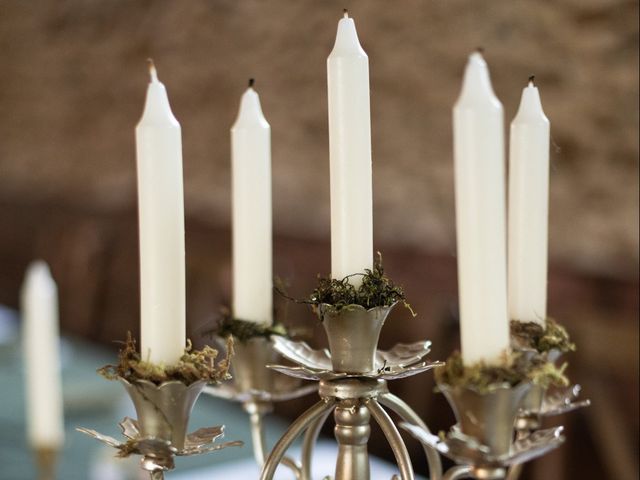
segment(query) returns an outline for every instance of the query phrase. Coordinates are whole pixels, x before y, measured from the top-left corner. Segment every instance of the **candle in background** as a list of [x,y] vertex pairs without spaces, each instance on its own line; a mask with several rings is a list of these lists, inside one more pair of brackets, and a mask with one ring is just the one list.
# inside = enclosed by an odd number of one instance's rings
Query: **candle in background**
[[235,318],[262,323],[271,324],[273,319],[272,264],[271,154],[271,141],[270,126],[263,115],[259,97],[253,87],[253,80],[249,80],[249,87],[241,98],[239,113],[231,131],[232,175],[232,206],[233,240],[232,252],[233,274],[232,310]]
[[[336,39],[333,49],[327,60],[330,157],[331,229],[331,243],[332,277],[338,279],[373,268],[372,207],[372,179],[368,57],[360,45],[354,22],[346,13],[339,22]],[[348,280],[357,287],[362,281],[360,275]]]
[[141,354],[143,359],[158,364],[176,364],[184,352],[186,339],[185,326],[185,266],[184,221],[181,127],[171,111],[165,86],[159,81],[152,63],[150,69],[151,80],[148,87],[144,112],[136,128],[140,246],[141,319]]
[[534,85],[532,76],[528,85],[523,90],[519,109],[511,125],[510,138],[510,157],[509,182],[508,273],[509,283],[508,293],[510,318],[524,322],[535,322],[545,326],[547,295],[547,258],[550,124],[543,111],[538,88]]
[[25,368],[27,437],[31,447],[38,451],[59,450],[64,442],[64,427],[59,342],[58,303],[57,288],[46,263],[42,261],[34,261],[27,269],[21,293],[21,301],[23,348]]
[[481,361],[496,363],[509,348],[509,332],[507,310],[506,243],[503,109],[492,88],[487,65],[480,53],[476,52],[470,55],[467,65],[461,93],[453,109],[455,190],[458,275],[461,338],[461,350],[464,363],[471,364]]

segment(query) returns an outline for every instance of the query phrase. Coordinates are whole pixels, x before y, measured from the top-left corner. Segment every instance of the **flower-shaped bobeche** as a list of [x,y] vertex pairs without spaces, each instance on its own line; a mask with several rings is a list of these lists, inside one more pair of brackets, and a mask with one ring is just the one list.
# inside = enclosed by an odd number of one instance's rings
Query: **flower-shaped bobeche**
[[420,427],[406,423],[401,423],[402,427],[423,444],[433,447],[443,455],[457,463],[464,465],[499,466],[504,467],[518,463],[523,463],[540,456],[556,448],[563,443],[564,439],[562,435],[563,427],[558,427],[535,431],[528,435],[513,442],[508,452],[496,455],[492,453],[491,448],[479,442],[473,437],[464,434],[455,426],[442,438],[432,434]]
[[170,441],[142,435],[137,421],[126,416],[119,424],[122,433],[126,439],[123,443],[112,437],[87,428],[78,428],[77,430],[93,437],[118,450],[117,456],[123,458],[133,455],[144,455],[145,470],[169,470],[174,468],[173,456],[188,456],[206,453],[232,446],[241,446],[242,442],[234,441],[216,444],[216,441],[224,436],[224,426],[201,428],[185,436],[184,446],[180,449],[172,445]]
[[315,350],[304,342],[292,341],[282,337],[274,337],[274,348],[284,357],[298,365],[295,366],[270,365],[271,368],[289,376],[310,380],[328,380],[353,377],[363,377],[387,380],[402,378],[418,374],[444,364],[437,361],[432,362],[423,360],[430,351],[431,341],[423,341],[407,344],[397,344],[389,351],[376,350],[373,370],[362,373],[335,372],[332,365],[331,353],[327,349]]
[[520,413],[524,416],[529,415],[538,415],[543,417],[547,417],[559,415],[581,408],[589,406],[591,402],[589,399],[581,400],[577,400],[581,390],[581,386],[577,384],[569,387],[560,388],[550,393],[546,393],[543,397],[539,411],[531,411],[525,410]]

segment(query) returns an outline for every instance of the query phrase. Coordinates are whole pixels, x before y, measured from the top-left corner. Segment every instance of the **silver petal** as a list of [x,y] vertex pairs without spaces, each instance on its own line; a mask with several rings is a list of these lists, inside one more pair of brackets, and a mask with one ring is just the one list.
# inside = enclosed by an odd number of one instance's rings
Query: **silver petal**
[[573,402],[579,395],[581,390],[581,386],[577,384],[557,391],[552,394],[548,394],[544,396],[543,402],[539,414],[545,416],[550,416],[557,415],[590,405],[590,400],[585,400],[577,402]]
[[280,336],[273,336],[272,339],[274,345],[274,349],[284,357],[297,364],[308,368],[315,369],[331,370],[332,366],[330,354],[327,350],[314,350],[309,345],[304,342],[296,342]]
[[118,448],[122,446],[123,444],[112,437],[107,435],[104,435],[94,430],[81,427],[76,428],[77,431],[88,435],[112,447]]
[[386,380],[390,380],[408,377],[427,371],[436,367],[444,365],[444,362],[424,362],[406,367],[399,367],[382,370],[379,375],[374,376],[377,378],[381,378]]
[[228,447],[237,446],[242,446],[245,444],[241,441],[232,441],[214,445],[213,444],[197,447],[186,447],[181,451],[176,454],[179,456],[188,456],[207,453],[223,449]]
[[282,365],[267,365],[267,367],[284,374],[293,377],[306,380],[311,380],[315,381],[319,380],[323,378],[323,374],[328,374],[332,373],[331,370],[318,370],[309,368],[302,366],[291,367]]
[[508,458],[503,459],[505,465],[509,465],[515,463],[524,463],[545,454],[561,445],[565,439],[562,434],[563,430],[563,426],[542,430],[535,431],[524,439],[517,440],[513,445],[511,452]]
[[376,359],[375,364],[377,369],[388,367],[402,367],[414,364],[418,362],[430,352],[431,341],[420,341],[415,343],[405,344],[401,343],[397,344],[391,349],[387,351],[378,350],[376,353]]
[[201,428],[187,435],[185,442],[185,449],[198,448],[213,442],[217,439],[224,435],[224,426],[216,426],[214,427],[207,427]]
[[119,424],[121,430],[124,436],[132,440],[138,439],[140,435],[139,426],[137,420],[133,419],[129,417],[125,417]]

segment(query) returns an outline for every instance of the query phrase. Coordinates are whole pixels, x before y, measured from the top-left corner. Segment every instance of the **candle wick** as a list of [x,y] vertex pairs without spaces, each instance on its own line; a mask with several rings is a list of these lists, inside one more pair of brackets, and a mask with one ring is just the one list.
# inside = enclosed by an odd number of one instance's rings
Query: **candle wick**
[[535,86],[535,75],[531,75],[528,80],[528,85],[532,87]]
[[253,87],[255,83],[255,79],[254,78],[250,78],[248,82],[249,89]]
[[343,9],[343,14],[344,18],[349,18],[348,9],[346,8]]
[[153,82],[158,82],[157,71],[155,67],[153,59],[149,58],[147,59],[151,81]]
[[480,46],[478,47],[477,47],[475,51],[480,54],[484,54],[485,50],[484,47]]

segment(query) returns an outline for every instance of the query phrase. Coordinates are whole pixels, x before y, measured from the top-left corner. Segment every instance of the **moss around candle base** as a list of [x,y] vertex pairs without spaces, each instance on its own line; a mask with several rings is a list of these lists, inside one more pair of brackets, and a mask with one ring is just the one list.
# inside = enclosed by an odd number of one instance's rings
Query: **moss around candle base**
[[205,333],[220,336],[218,337],[227,338],[231,336],[241,342],[245,342],[253,338],[268,338],[272,335],[284,336],[288,338],[290,336],[286,327],[282,324],[278,324],[272,325],[234,318],[228,311],[224,311],[220,319],[215,327]]
[[544,329],[539,323],[533,322],[521,322],[513,319],[510,323],[511,336],[522,347],[534,349],[539,353],[544,353],[553,350],[557,350],[562,353],[570,352],[576,350],[575,344],[571,342],[568,332],[564,327],[551,318],[547,318]]
[[118,365],[107,365],[98,369],[98,373],[109,380],[124,379],[133,384],[138,380],[146,380],[158,385],[168,381],[179,381],[188,386],[196,382],[204,380],[209,383],[216,383],[230,378],[229,372],[230,360],[233,355],[233,341],[228,339],[226,347],[226,356],[216,362],[220,352],[206,345],[202,350],[194,350],[189,340],[182,356],[177,364],[173,365],[157,364],[143,360],[137,350],[135,341],[129,333],[126,341],[118,356]]
[[528,382],[546,388],[553,386],[568,386],[568,380],[564,374],[566,364],[559,367],[539,356],[530,357],[517,352],[513,352],[503,356],[501,364],[488,364],[481,362],[467,366],[463,362],[460,352],[456,351],[446,361],[445,365],[435,370],[435,377],[438,384],[445,384],[453,387],[458,386],[473,389],[481,393],[486,393],[497,387],[507,384],[513,387],[521,383]]
[[[355,274],[339,279],[320,277],[316,288],[304,303],[310,304],[317,309],[321,305],[329,305],[337,311],[352,305],[358,305],[368,309],[379,307],[388,307],[400,302],[416,316],[407,301],[402,287],[396,285],[385,275],[380,256],[372,270],[366,269],[364,274]],[[356,275],[362,278],[360,284],[357,288],[348,280]]]

